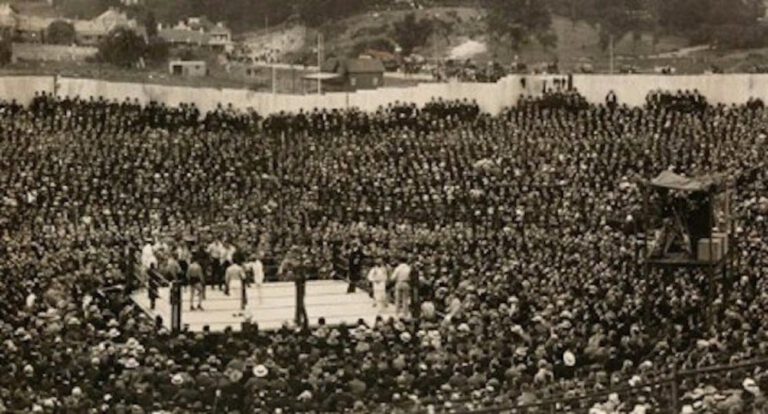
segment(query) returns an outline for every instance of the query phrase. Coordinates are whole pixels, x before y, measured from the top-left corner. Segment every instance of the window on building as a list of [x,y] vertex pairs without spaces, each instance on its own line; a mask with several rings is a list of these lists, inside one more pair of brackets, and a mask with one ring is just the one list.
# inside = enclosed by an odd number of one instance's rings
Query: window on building
[[379,79],[378,77],[374,77],[372,82],[374,87],[379,85]]
[[357,81],[356,77],[351,77],[350,80],[350,85],[354,87],[355,85],[356,87]]

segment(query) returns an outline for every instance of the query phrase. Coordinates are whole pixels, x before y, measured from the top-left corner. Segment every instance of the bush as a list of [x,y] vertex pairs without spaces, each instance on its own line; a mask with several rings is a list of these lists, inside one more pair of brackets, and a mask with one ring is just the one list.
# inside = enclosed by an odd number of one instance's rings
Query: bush
[[169,44],[163,39],[159,37],[152,37],[147,45],[146,50],[146,60],[150,63],[157,64],[166,62],[168,60],[170,49]]
[[12,43],[10,37],[2,36],[4,37],[0,37],[0,65],[5,65],[12,62]]
[[62,20],[58,20],[51,22],[47,29],[47,37],[46,39],[48,43],[62,45],[70,45],[76,42],[76,34],[74,26],[69,22]]
[[146,55],[147,49],[147,45],[144,39],[131,30],[123,27],[118,27],[110,32],[102,41],[99,45],[99,50],[98,55],[100,61],[123,67],[132,67],[142,58]]
[[409,13],[402,21],[394,23],[394,31],[395,37],[402,49],[403,55],[410,55],[413,50],[426,44],[434,29],[432,21],[425,19],[417,20],[415,14]]
[[711,43],[722,49],[730,49],[759,48],[768,46],[768,27],[759,24],[747,25],[724,24],[722,25],[708,25],[701,28],[692,38],[695,42],[702,43]]

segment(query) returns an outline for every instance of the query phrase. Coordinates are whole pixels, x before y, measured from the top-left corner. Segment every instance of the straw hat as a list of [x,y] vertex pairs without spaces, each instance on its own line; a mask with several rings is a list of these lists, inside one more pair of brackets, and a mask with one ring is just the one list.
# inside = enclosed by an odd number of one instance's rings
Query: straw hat
[[571,367],[573,367],[576,363],[576,358],[574,354],[570,351],[566,351],[563,355],[563,360],[566,366]]
[[261,378],[265,377],[268,373],[268,369],[263,365],[259,364],[261,365],[258,365],[253,368],[253,372],[254,376]]

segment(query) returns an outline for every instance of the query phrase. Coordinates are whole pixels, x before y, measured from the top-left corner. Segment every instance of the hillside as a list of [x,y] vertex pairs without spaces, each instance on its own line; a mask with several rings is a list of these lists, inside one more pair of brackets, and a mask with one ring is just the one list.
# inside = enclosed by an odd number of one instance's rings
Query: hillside
[[[516,51],[509,45],[496,42],[487,35],[487,29],[483,21],[484,11],[476,8],[460,7],[439,7],[419,10],[401,10],[369,12],[323,26],[319,29],[324,35],[324,48],[326,55],[349,56],[369,45],[396,43],[393,34],[393,25],[410,13],[414,13],[417,19],[433,20],[435,28],[426,45],[416,48],[415,52],[429,59],[450,57],[451,50],[469,41],[485,44],[487,51],[472,58],[481,61],[495,60],[504,63],[511,63],[516,55],[520,61],[530,63],[551,61],[556,58],[566,67],[586,62],[592,62],[598,66],[607,65],[609,52],[600,48],[597,28],[582,21],[575,22],[563,16],[553,16],[553,29],[559,39],[555,48],[549,49],[536,44],[529,44]],[[318,30],[308,29],[300,25],[294,24],[272,29],[268,34],[263,31],[244,33],[241,37],[253,45],[286,46],[281,51],[289,58],[313,63],[316,58],[315,49]],[[688,40],[670,36],[660,37],[655,43],[652,34],[643,34],[638,38],[628,35],[614,42],[616,56],[643,56],[673,51],[688,46]],[[296,38],[303,35],[303,40]]]
[[[552,29],[559,40],[553,48],[546,48],[537,44],[526,45],[516,50],[509,45],[490,38],[484,21],[485,10],[477,7],[425,7],[420,9],[379,7],[344,19],[330,21],[312,30],[300,23],[300,16],[271,16],[267,19],[239,19],[237,25],[233,25],[235,40],[247,44],[249,48],[267,59],[293,63],[316,64],[317,58],[316,46],[319,32],[324,36],[324,56],[353,56],[367,49],[383,50],[394,49],[397,43],[394,26],[409,14],[414,14],[417,20],[427,19],[433,23],[434,31],[423,45],[415,48],[414,52],[429,59],[446,59],[456,50],[470,48],[482,52],[471,57],[477,62],[492,61],[508,64],[516,60],[531,65],[557,60],[563,70],[575,70],[588,63],[601,72],[609,69],[609,51],[600,46],[600,27],[557,14],[552,17]],[[662,65],[672,65],[685,72],[701,72],[713,64],[730,71],[744,71],[768,63],[765,49],[738,49],[702,50],[701,46],[688,53],[668,54],[692,46],[699,46],[708,42],[694,42],[692,36],[677,36],[661,35],[655,39],[653,32],[639,30],[634,34],[627,34],[613,42],[617,69],[628,65],[647,71]],[[56,0],[53,7],[46,1],[13,1],[22,13],[51,16],[57,15],[86,17],[97,14],[110,5],[120,4],[119,0]],[[144,0],[143,6],[154,13],[158,21],[168,21],[207,10],[212,16],[231,22],[233,8],[246,0],[238,0],[219,10],[210,10],[211,0],[182,0],[177,8],[162,0]],[[272,14],[276,9],[270,6],[278,0],[264,0],[244,14],[257,15],[265,8]]]

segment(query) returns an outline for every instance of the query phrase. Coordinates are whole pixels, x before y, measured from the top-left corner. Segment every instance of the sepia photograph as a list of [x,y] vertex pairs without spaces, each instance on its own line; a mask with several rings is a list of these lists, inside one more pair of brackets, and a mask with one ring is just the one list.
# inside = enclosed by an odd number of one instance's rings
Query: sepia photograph
[[768,414],[768,29],[768,0],[0,0],[0,414],[474,414]]

